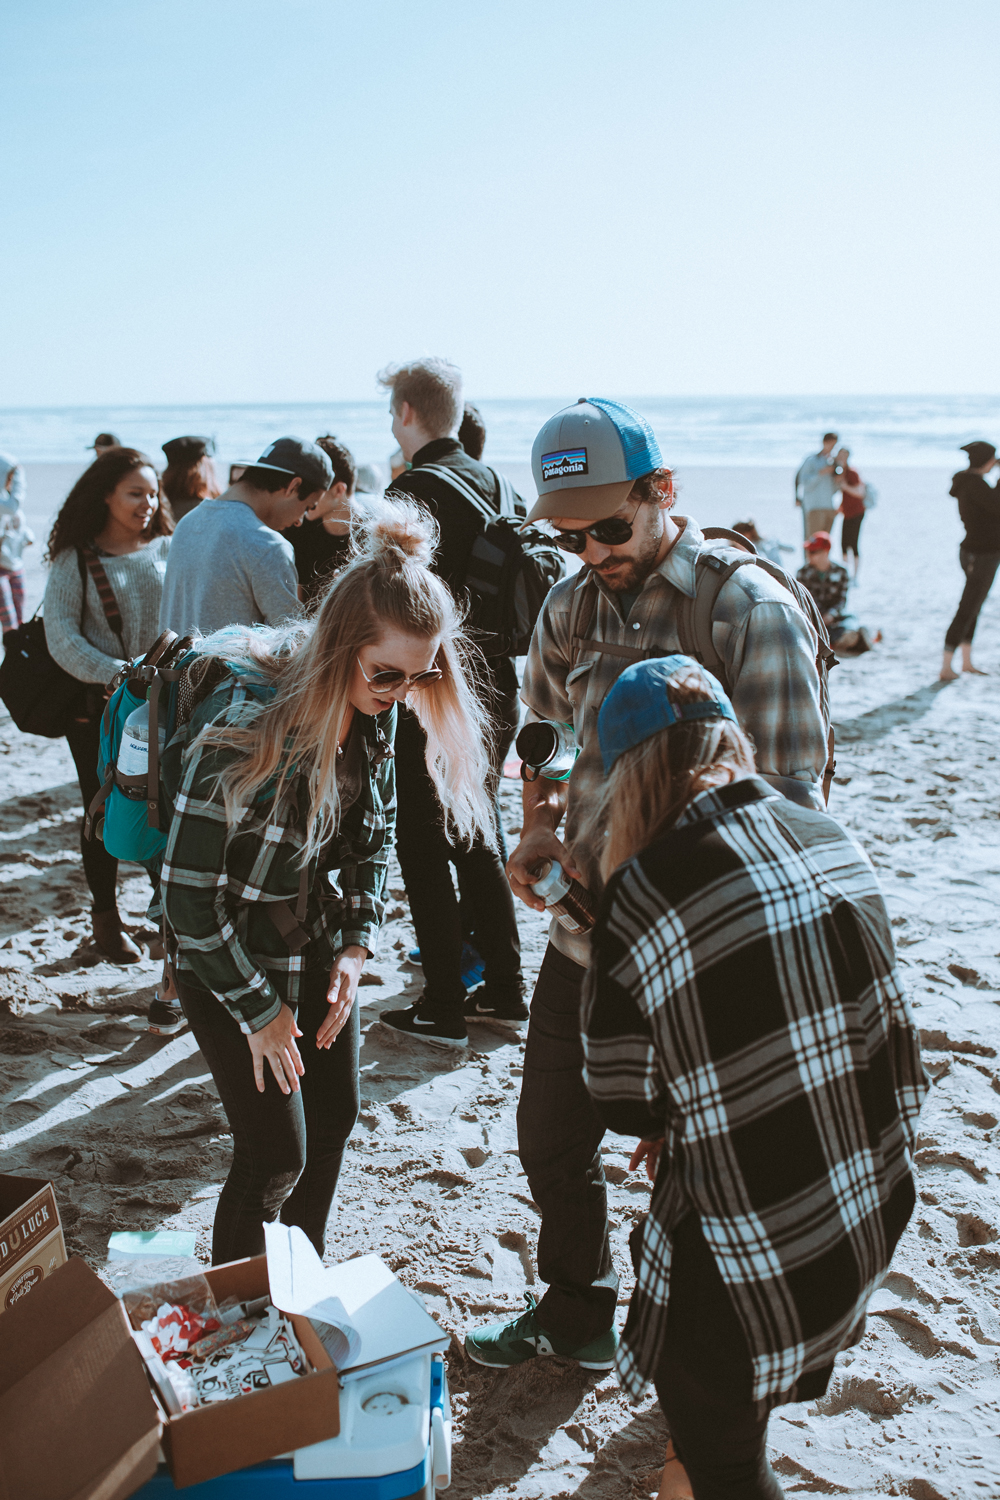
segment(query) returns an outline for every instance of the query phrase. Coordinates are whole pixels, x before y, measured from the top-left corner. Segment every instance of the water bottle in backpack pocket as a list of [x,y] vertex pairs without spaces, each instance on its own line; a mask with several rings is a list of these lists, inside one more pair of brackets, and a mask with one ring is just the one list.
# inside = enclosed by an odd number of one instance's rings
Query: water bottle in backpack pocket
[[[166,844],[166,834],[148,825],[148,787],[150,724],[150,689],[124,719],[115,767],[114,788],[106,803],[102,838],[108,852],[117,858],[146,863],[162,853]],[[161,696],[158,706],[157,718],[158,749],[161,755],[167,740],[167,705]],[[118,718],[136,694],[127,692],[118,708]]]

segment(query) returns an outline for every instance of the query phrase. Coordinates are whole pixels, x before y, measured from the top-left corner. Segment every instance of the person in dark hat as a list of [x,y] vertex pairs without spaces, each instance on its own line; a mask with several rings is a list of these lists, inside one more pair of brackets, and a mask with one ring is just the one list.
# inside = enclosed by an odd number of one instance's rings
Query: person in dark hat
[[1000,494],[996,485],[989,485],[986,477],[998,463],[996,446],[984,441],[975,441],[962,447],[969,459],[969,467],[953,475],[950,494],[958,500],[959,512],[966,534],[959,550],[959,559],[966,581],[958,608],[946,634],[940,681],[953,681],[959,677],[952,664],[955,649],[961,649],[962,672],[986,675],[972,663],[972,641],[980,611],[988,596],[1000,563]]
[[97,435],[94,441],[90,446],[95,451],[95,457],[99,457],[103,454],[121,446],[119,438],[114,434],[107,432],[102,432]]
[[170,440],[161,446],[168,465],[161,477],[161,492],[169,502],[175,521],[179,521],[205,498],[217,498],[221,492],[212,461],[216,446],[211,438],[184,436]]
[[228,625],[276,625],[301,613],[293,548],[282,532],[295,525],[333,484],[333,469],[329,456],[318,446],[294,437],[283,437],[268,445],[258,459],[245,463],[240,479],[218,498],[201,502],[184,520],[175,534],[164,580],[159,629],[172,629],[182,636],[197,631],[206,636]]

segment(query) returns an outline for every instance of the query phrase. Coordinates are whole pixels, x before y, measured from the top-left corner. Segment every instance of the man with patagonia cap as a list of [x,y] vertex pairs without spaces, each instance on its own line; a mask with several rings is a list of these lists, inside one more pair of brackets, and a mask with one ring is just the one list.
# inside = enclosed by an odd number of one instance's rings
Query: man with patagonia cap
[[[673,515],[674,487],[652,430],[641,415],[622,403],[594,396],[559,412],[544,425],[533,446],[532,463],[538,499],[527,520],[550,522],[562,548],[582,558],[583,568],[550,590],[535,629],[521,691],[531,718],[573,724],[579,755],[568,783],[540,779],[524,785],[523,834],[506,867],[512,889],[530,908],[543,909],[530,880],[544,860],[555,860],[594,892],[600,892],[599,852],[578,835],[605,779],[597,731],[598,712],[610,687],[631,662],[683,652],[680,628],[706,569],[695,565],[706,551],[730,561],[737,556],[729,541],[707,541],[693,518]],[[610,1251],[605,1183],[600,1147],[604,1131],[584,1086],[580,1017],[581,988],[590,957],[589,940],[553,922],[532,1002],[518,1117],[519,1150],[533,1199],[541,1211],[537,1269],[548,1290],[519,1320],[470,1332],[465,1345],[473,1360],[503,1368],[545,1352],[576,1358],[585,1368],[611,1368],[617,1341],[613,1326],[619,1286]],[[821,784],[828,751],[814,631],[791,594],[759,566],[737,567],[720,590],[712,612],[712,643],[724,666],[733,707],[755,746],[758,773],[792,799],[822,808]]]

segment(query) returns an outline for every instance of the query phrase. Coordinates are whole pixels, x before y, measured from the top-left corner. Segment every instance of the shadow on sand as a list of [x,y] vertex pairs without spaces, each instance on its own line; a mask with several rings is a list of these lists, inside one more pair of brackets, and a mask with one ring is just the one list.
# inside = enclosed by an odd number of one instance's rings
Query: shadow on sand
[[950,684],[935,681],[902,698],[878,706],[852,719],[833,723],[838,744],[877,740],[900,726],[910,726],[929,713],[939,692]]

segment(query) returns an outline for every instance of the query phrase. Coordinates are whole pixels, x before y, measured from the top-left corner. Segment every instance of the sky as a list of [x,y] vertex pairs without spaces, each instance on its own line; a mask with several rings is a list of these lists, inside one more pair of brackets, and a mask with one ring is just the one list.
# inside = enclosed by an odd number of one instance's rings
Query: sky
[[451,358],[482,397],[540,396],[594,388],[628,395],[997,392],[1000,114],[1000,4],[987,0],[517,0],[9,0],[0,14],[0,406],[373,399],[380,366],[431,352]]

